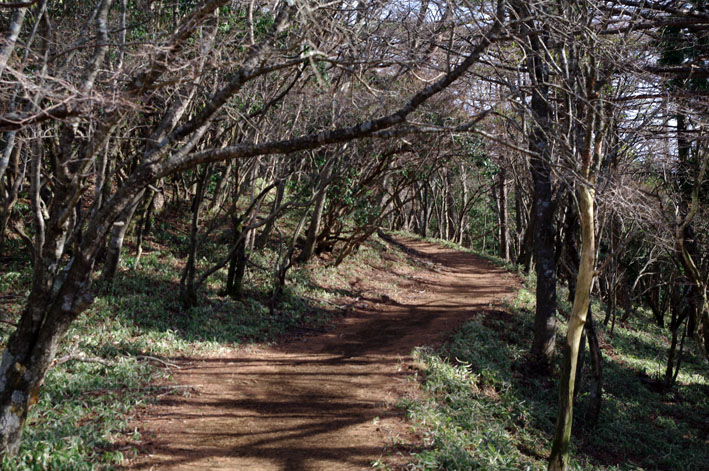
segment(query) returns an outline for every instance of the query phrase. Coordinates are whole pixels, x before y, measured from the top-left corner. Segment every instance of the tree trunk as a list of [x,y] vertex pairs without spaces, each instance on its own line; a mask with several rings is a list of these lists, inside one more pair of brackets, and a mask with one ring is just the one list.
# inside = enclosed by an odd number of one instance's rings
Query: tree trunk
[[537,281],[536,294],[537,303],[536,308],[534,334],[532,349],[532,358],[542,371],[549,372],[553,363],[555,346],[556,324],[556,272],[554,252],[554,234],[551,177],[551,169],[548,160],[534,158],[532,162],[535,189],[534,196],[535,211],[534,226],[534,251]]
[[586,424],[591,427],[597,425],[600,414],[602,402],[602,353],[591,313],[590,311],[586,325],[586,333],[589,347],[589,351],[591,363],[591,379],[590,386],[589,403],[586,415]]
[[[683,323],[691,317],[691,312],[697,309],[695,299],[690,293],[692,288],[679,285],[671,286],[671,300],[672,308],[669,328],[672,336],[671,343],[668,353],[667,365],[665,374],[664,383],[667,388],[673,385],[675,374],[675,358],[679,341],[679,330]],[[681,285],[688,281],[682,278]],[[686,333],[686,327],[684,332]]]
[[7,169],[12,155],[15,150],[15,142],[17,133],[15,131],[11,131],[5,134],[4,145],[2,152],[0,155],[0,185]]
[[210,172],[210,165],[205,165],[203,170],[196,183],[196,187],[192,207],[192,217],[190,239],[190,244],[188,254],[188,259],[183,272],[180,283],[180,296],[185,307],[191,307],[197,305],[197,295],[194,282],[196,273],[197,253],[199,243],[198,239],[199,227],[202,205],[206,189],[206,185]]
[[329,185],[334,166],[335,158],[331,158],[325,165],[320,173],[319,178],[317,193],[315,200],[313,212],[311,218],[310,224],[307,231],[306,240],[298,259],[298,263],[306,263],[312,256],[315,250],[318,235],[320,232],[322,217],[327,195],[327,189]]
[[498,175],[498,206],[499,228],[499,253],[498,255],[506,261],[510,260],[509,228],[508,205],[508,190],[506,178],[506,170],[502,167]]
[[293,255],[297,240],[305,224],[306,218],[306,214],[303,214],[296,227],[288,247],[282,259],[278,261],[277,267],[274,274],[275,282],[271,298],[269,302],[271,315],[275,312],[275,309],[281,301],[282,292],[285,285],[287,272],[292,265]]
[[611,245],[611,257],[609,265],[609,270],[607,296],[607,306],[606,315],[603,322],[606,327],[610,319],[616,317],[617,303],[617,286],[618,282],[616,256],[617,257],[617,250],[620,243],[620,224],[616,220],[618,216],[613,214],[610,221]]
[[242,225],[240,220],[236,220],[234,226],[234,241],[237,245],[236,250],[230,261],[227,278],[226,287],[226,294],[236,299],[240,299],[243,295],[243,278],[245,274],[246,263],[247,259],[246,254],[246,238],[242,233]]
[[276,196],[272,206],[268,221],[256,241],[255,246],[256,249],[261,249],[265,247],[273,229],[276,219],[274,216],[280,211],[285,191],[285,180],[283,180],[278,183],[276,191]]
[[446,171],[446,199],[447,231],[446,240],[455,240],[455,222],[456,218],[455,209],[455,201],[453,191],[452,180],[450,176],[450,171],[448,168]]
[[220,178],[214,193],[214,196],[209,207],[210,212],[217,210],[224,204],[228,194],[229,180],[231,177],[233,166],[235,165],[233,160],[230,160],[225,167]]
[[578,191],[579,215],[582,237],[580,260],[573,306],[568,326],[566,342],[564,346],[564,363],[560,380],[559,403],[555,432],[549,464],[549,471],[565,471],[568,467],[568,455],[572,423],[576,368],[581,336],[586,322],[590,301],[590,292],[595,270],[594,207],[594,190],[584,184],[580,184]]
[[422,191],[420,192],[421,204],[421,216],[420,233],[422,237],[426,238],[428,235],[428,228],[430,216],[429,199],[428,201],[429,193],[429,189],[428,184],[424,182],[422,185]]
[[152,213],[156,196],[156,192],[152,189],[148,189],[148,194],[144,199],[141,209],[135,237],[136,239],[136,247],[135,266],[138,267],[143,251],[143,242],[145,235],[149,232],[150,224],[149,222],[152,216]]
[[[55,355],[60,342],[70,325],[93,301],[89,289],[94,256],[80,251],[61,271],[59,267],[69,229],[68,221],[58,223],[59,212],[53,212],[45,227],[41,221],[40,226],[48,229],[37,234],[35,248],[32,287],[26,307],[15,331],[9,338],[0,362],[0,455],[13,455],[17,453],[29,409],[37,400],[39,389]],[[38,209],[39,175],[39,164],[36,158],[32,169],[32,180],[33,206]]]
[[22,147],[18,145],[14,153],[12,178],[7,178],[9,188],[5,189],[2,181],[2,177],[0,174],[0,196],[4,197],[3,207],[0,211],[0,254],[4,245],[7,227],[12,215],[14,205],[17,204],[20,188],[25,179],[27,165],[26,161],[20,170],[19,166],[21,158],[20,152]]
[[519,253],[517,258],[516,263],[524,268],[525,273],[530,273],[532,262],[532,257],[534,250],[534,235],[536,224],[536,213],[532,208],[528,219],[528,223],[523,235],[520,245]]
[[106,258],[101,276],[102,281],[111,283],[115,276],[120,259],[120,255],[128,227],[132,219],[133,215],[141,200],[144,191],[140,191],[142,192],[136,197],[135,202],[124,211],[119,219],[114,223],[107,246]]
[[[0,378],[3,386],[0,392],[0,448],[5,454],[13,455],[17,453],[29,409],[37,401],[39,390],[58,348],[59,343],[75,316],[72,312],[66,312],[56,303],[49,308],[50,312],[45,315],[42,311],[42,301],[48,300],[49,296],[44,296],[36,302],[31,302],[28,311],[34,313],[30,316],[24,315],[15,333],[11,336],[3,353],[0,365]],[[44,325],[37,325],[43,319],[47,319]]]
[[2,47],[0,47],[0,75],[1,77],[9,59],[13,51],[26,15],[27,9],[26,7],[21,7],[16,9],[12,19],[8,27],[6,36],[2,42]]

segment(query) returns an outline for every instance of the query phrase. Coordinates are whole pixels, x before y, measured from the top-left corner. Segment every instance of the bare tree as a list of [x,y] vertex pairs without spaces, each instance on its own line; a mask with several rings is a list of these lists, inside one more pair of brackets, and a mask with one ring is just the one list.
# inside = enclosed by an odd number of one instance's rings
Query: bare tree
[[[345,2],[336,5],[299,2],[275,2],[258,6],[267,26],[260,30],[251,22],[245,31],[229,31],[226,37],[218,37],[220,54],[232,56],[228,64],[203,63],[200,51],[214,30],[219,30],[228,0],[209,0],[182,16],[157,9],[154,20],[164,28],[173,21],[170,34],[158,34],[154,41],[134,54],[109,55],[115,30],[109,23],[124,20],[112,17],[112,0],[99,0],[92,11],[77,10],[88,17],[91,32],[90,41],[80,34],[48,44],[45,55],[35,54],[40,62],[49,55],[56,58],[41,77],[29,75],[29,69],[15,79],[33,97],[14,113],[4,111],[0,118],[1,130],[40,133],[41,128],[53,129],[56,141],[35,146],[29,162],[30,191],[35,227],[33,278],[30,296],[18,326],[7,343],[0,366],[0,450],[6,454],[16,453],[27,415],[69,325],[93,302],[92,277],[98,257],[116,221],[122,220],[139,203],[146,188],[154,182],[187,170],[217,162],[274,154],[288,154],[363,138],[390,139],[416,132],[419,127],[406,122],[413,113],[464,75],[480,58],[502,28],[504,1],[486,15],[470,17],[469,29],[460,29],[467,46],[447,64],[443,74],[419,88],[413,87],[376,99],[382,106],[372,107],[336,129],[296,127],[265,136],[257,130],[243,134],[243,140],[216,147],[205,146],[205,139],[220,119],[236,119],[243,130],[251,126],[239,102],[254,105],[245,95],[247,88],[275,75],[307,65],[323,86],[330,80],[322,66],[348,71],[347,88],[364,79],[360,65],[389,67],[401,61],[396,51],[382,51],[388,41],[375,42],[366,28],[380,26],[386,5],[375,4],[368,10],[351,11]],[[104,197],[90,201],[86,198],[100,155],[109,146],[115,187],[104,177]],[[214,85],[203,93],[206,77]],[[367,56],[374,50],[386,59]],[[122,133],[132,136],[130,140],[118,140]],[[66,43],[72,44],[69,52],[61,54]],[[90,210],[84,211],[82,202],[89,202]],[[322,41],[327,36],[334,38],[329,44]]]

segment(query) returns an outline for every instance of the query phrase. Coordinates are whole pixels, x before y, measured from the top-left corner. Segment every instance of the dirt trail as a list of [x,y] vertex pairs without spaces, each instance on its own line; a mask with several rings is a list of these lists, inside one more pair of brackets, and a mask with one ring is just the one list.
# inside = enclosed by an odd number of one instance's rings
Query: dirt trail
[[515,278],[480,258],[420,241],[399,239],[414,256],[433,262],[405,279],[391,273],[398,286],[397,294],[362,301],[329,332],[279,346],[242,349],[217,358],[201,358],[185,361],[174,376],[177,384],[193,386],[195,392],[186,396],[171,396],[143,412],[136,425],[147,442],[145,453],[129,464],[130,470],[267,470],[302,471],[371,469],[371,463],[393,450],[384,447],[405,430],[401,413],[393,404],[411,389],[412,350],[415,346],[440,344],[442,335],[513,293],[517,285]]

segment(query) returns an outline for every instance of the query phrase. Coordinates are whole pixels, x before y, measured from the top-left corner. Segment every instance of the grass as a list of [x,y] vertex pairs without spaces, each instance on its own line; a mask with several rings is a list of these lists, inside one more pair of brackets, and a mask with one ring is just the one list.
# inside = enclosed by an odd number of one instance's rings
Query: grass
[[[300,328],[319,329],[328,324],[339,310],[337,303],[349,294],[350,285],[343,272],[359,270],[364,264],[378,261],[383,244],[374,239],[337,269],[318,259],[305,267],[293,267],[279,307],[272,313],[262,302],[269,298],[273,284],[271,273],[255,267],[273,267],[277,248],[268,248],[253,255],[254,265],[247,270],[245,284],[247,294],[242,301],[218,295],[226,278],[225,269],[214,275],[200,295],[200,306],[185,310],[179,300],[179,282],[187,239],[179,227],[163,222],[146,242],[146,251],[138,267],[130,247],[125,247],[119,272],[111,287],[96,287],[99,294],[94,304],[72,325],[63,342],[58,357],[73,355],[102,361],[68,361],[51,369],[40,392],[38,403],[31,409],[18,457],[2,459],[0,470],[34,471],[43,470],[62,471],[115,470],[122,461],[137,451],[131,446],[116,443],[140,443],[140,435],[127,427],[136,408],[154,402],[159,395],[171,394],[169,368],[155,359],[169,362],[169,358],[185,355],[209,355],[245,344],[272,342]],[[30,260],[8,259],[0,269],[0,284],[5,320],[16,321],[26,297],[30,274]],[[226,247],[217,240],[210,240],[201,252],[203,265],[221,255]],[[0,343],[5,344],[10,331],[6,324],[0,324]]]
[[[424,450],[416,454],[408,470],[545,470],[556,415],[558,379],[530,377],[525,370],[525,357],[531,347],[534,305],[533,287],[531,278],[508,309],[511,314],[495,311],[478,314],[438,350],[420,349],[414,353],[423,371],[423,398],[401,402],[418,434],[424,437]],[[587,401],[587,380],[582,380],[575,408],[575,420],[572,441],[572,470],[647,470],[696,471],[709,469],[708,424],[709,410],[709,369],[703,359],[688,349],[676,387],[669,392],[657,388],[657,380],[663,375],[669,342],[666,332],[652,324],[650,314],[640,309],[638,316],[624,325],[617,325],[612,338],[597,318],[603,349],[604,394],[601,416],[595,428],[583,422]],[[564,318],[560,318],[560,331],[565,332]],[[599,314],[601,306],[597,302],[593,310]]]
[[[357,298],[351,285],[367,263],[379,263],[392,272],[409,258],[389,250],[375,237],[337,269],[318,259],[308,266],[293,268],[281,307],[272,315],[260,301],[269,295],[272,284],[270,273],[250,266],[245,283],[249,294],[242,302],[218,296],[225,274],[219,271],[202,292],[200,306],[184,311],[176,296],[186,240],[166,226],[155,233],[138,268],[128,249],[118,277],[110,289],[104,289],[94,305],[71,327],[62,346],[62,352],[101,358],[106,364],[73,360],[51,369],[30,416],[19,457],[0,463],[1,470],[114,470],[135,449],[115,444],[141,441],[139,434],[128,427],[134,408],[153,402],[159,394],[169,394],[170,369],[145,357],[168,358],[181,355],[207,355],[254,342],[271,342],[302,326],[322,328],[337,310],[332,307],[346,297]],[[425,440],[407,470],[544,470],[556,413],[557,382],[526,375],[525,356],[530,347],[534,311],[533,276],[505,312],[491,310],[475,316],[439,350],[419,349],[415,353],[423,371],[423,397],[401,401],[419,435]],[[616,326],[614,338],[599,326],[604,352],[604,399],[600,422],[593,430],[582,423],[587,394],[583,382],[575,411],[575,428],[572,442],[573,470],[668,470],[700,471],[708,468],[709,372],[690,346],[675,388],[669,392],[657,391],[655,380],[663,375],[668,343],[667,333],[651,324],[649,314],[641,310],[639,316]],[[5,321],[18,317],[29,279],[29,260],[13,259],[3,264],[0,278]],[[271,267],[277,252],[269,248],[253,257],[258,266]],[[215,242],[202,252],[217,258],[219,245]],[[5,324],[0,324],[2,340],[9,334]],[[380,285],[382,292],[396,288]],[[602,306],[596,303],[594,312],[600,313]]]

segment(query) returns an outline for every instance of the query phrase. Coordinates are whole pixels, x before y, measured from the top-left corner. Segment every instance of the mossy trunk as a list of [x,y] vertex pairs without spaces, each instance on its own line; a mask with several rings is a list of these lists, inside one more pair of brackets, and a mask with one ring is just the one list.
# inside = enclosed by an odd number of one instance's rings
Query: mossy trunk
[[[78,255],[60,276],[50,276],[47,269],[34,272],[33,288],[28,299],[28,303],[15,331],[10,337],[0,359],[0,456],[13,455],[18,451],[29,408],[37,401],[39,390],[56,354],[60,342],[70,325],[92,302],[93,298],[89,291],[92,259]],[[38,263],[44,263],[50,257],[40,258]],[[43,255],[49,255],[48,251],[43,251]]]
[[580,185],[578,191],[579,214],[582,236],[580,263],[578,272],[573,306],[569,322],[566,341],[564,348],[564,362],[560,381],[559,404],[555,432],[548,470],[553,471],[566,471],[568,467],[568,456],[573,414],[573,403],[578,352],[590,302],[590,291],[595,272],[594,203],[594,190],[586,185]]

